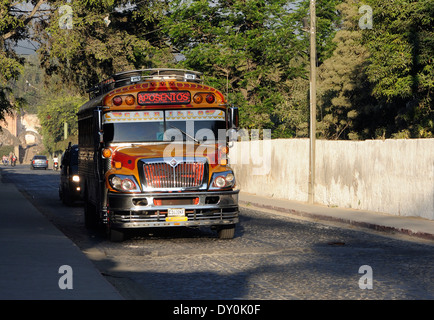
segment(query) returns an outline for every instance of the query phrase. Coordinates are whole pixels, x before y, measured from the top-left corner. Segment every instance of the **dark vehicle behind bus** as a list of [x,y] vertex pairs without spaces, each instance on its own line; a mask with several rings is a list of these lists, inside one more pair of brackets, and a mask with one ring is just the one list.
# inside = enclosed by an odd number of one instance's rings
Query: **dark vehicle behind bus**
[[78,174],[78,145],[70,145],[64,152],[61,157],[59,193],[59,196],[63,203],[67,205],[72,205],[75,201],[80,200],[80,178]]

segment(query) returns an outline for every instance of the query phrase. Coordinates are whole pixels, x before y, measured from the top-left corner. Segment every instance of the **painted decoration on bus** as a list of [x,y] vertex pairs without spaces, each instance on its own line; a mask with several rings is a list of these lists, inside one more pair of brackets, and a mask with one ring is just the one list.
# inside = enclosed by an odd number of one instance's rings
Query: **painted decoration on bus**
[[134,122],[151,121],[155,122],[164,121],[164,116],[163,111],[125,111],[121,112],[111,112],[105,113],[103,121],[104,123],[125,122]]
[[137,96],[137,100],[139,105],[158,105],[162,104],[166,105],[181,104],[189,104],[191,100],[191,95],[189,91],[163,91],[153,92],[139,92]]
[[216,109],[207,109],[203,110],[165,110],[165,116],[167,121],[175,121],[196,120],[225,120],[225,115],[224,111]]
[[104,114],[103,123],[128,122],[141,122],[145,121],[156,122],[164,121],[164,117],[168,121],[181,121],[192,120],[196,121],[217,120],[225,121],[225,114],[223,110],[213,109],[189,110],[144,111],[129,111],[109,112]]

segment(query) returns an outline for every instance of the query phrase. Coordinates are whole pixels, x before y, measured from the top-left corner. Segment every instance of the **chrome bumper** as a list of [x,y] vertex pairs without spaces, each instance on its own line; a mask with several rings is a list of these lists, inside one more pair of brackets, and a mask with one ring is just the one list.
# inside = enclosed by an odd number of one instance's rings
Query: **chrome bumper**
[[[133,228],[156,227],[179,226],[223,226],[238,223],[239,219],[238,196],[239,190],[234,191],[210,192],[189,192],[157,193],[142,193],[132,194],[108,193],[108,204],[107,217],[111,227],[118,228]],[[185,209],[185,216],[187,217],[185,221],[170,221],[167,218],[168,209],[174,209],[181,208]],[[170,201],[174,203],[183,202],[185,204],[158,204],[158,202],[164,203]],[[187,204],[189,199],[195,199],[195,204]]]

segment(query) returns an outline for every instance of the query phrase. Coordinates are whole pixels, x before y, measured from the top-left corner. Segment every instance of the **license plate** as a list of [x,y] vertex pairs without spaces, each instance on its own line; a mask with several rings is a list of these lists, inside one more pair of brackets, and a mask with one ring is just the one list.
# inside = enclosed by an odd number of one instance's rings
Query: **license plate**
[[183,208],[170,208],[169,207],[168,212],[166,219],[167,222],[172,222],[187,221],[189,217],[185,216],[185,209]]
[[169,208],[168,211],[168,217],[180,217],[185,216],[185,209],[183,208]]

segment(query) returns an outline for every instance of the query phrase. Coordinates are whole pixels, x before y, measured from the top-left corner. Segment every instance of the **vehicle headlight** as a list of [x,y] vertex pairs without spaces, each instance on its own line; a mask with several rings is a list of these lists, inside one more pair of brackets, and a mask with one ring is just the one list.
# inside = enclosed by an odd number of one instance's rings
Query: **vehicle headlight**
[[72,181],[77,182],[81,181],[80,180],[80,177],[77,175],[73,175],[72,177]]
[[226,182],[231,183],[234,181],[235,177],[233,174],[233,172],[232,174],[231,172],[227,174],[225,178]]
[[140,192],[140,189],[138,184],[134,176],[120,175],[111,175],[108,180],[112,188],[119,191],[128,192]]
[[215,186],[219,188],[221,188],[225,187],[226,183],[226,181],[224,177],[223,176],[219,176],[215,178],[214,182],[214,186]]
[[211,184],[209,189],[212,190],[223,188],[233,187],[235,183],[235,177],[232,171],[224,171],[226,172],[222,172],[214,173],[211,180]]

